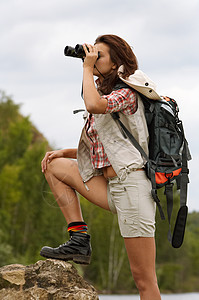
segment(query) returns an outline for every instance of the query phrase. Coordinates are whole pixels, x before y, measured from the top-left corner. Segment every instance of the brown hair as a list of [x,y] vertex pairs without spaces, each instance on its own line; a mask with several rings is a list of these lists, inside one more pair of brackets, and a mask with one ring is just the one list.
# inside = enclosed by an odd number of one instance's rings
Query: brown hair
[[95,44],[99,43],[103,43],[109,46],[110,50],[110,57],[112,61],[117,67],[113,71],[113,72],[104,78],[103,82],[99,88],[102,93],[105,94],[109,94],[112,90],[116,83],[119,77],[118,74],[118,69],[122,64],[124,67],[122,77],[125,78],[130,75],[134,73],[138,68],[138,64],[137,59],[131,48],[127,42],[121,38],[115,35],[111,35],[107,34],[108,35],[102,35],[97,38],[95,42]]

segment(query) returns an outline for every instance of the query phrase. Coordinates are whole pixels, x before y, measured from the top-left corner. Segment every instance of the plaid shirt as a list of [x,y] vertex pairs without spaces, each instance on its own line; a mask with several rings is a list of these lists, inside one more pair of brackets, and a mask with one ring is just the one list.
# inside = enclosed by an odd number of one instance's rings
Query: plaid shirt
[[[108,95],[100,96],[108,100],[108,104],[104,114],[109,113],[120,111],[124,114],[129,115],[136,113],[137,107],[136,94],[132,89],[128,88],[123,88],[112,92]],[[95,124],[94,116],[90,113],[86,125],[86,131],[91,145],[90,152],[92,164],[94,168],[101,168],[106,167],[111,165],[105,152],[103,145],[100,140],[96,129]]]

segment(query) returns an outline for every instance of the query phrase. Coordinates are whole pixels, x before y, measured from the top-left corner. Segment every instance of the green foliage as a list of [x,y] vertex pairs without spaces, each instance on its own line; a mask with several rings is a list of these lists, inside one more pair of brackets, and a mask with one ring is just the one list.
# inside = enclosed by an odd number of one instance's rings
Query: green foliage
[[[40,258],[39,251],[45,242],[53,243],[56,239],[63,240],[63,231],[59,229],[64,227],[65,222],[58,207],[46,205],[52,202],[52,195],[41,171],[41,161],[45,153],[49,147],[45,139],[30,122],[28,117],[23,117],[19,111],[20,106],[13,103],[11,98],[0,92],[0,167],[0,222],[1,226],[0,239],[0,266],[15,262],[29,264]],[[45,197],[42,193],[46,190]]]
[[168,290],[174,293],[180,290],[180,287],[181,283],[179,280],[183,267],[181,264],[169,263],[165,263],[167,264],[160,265],[157,271],[157,274],[159,282],[159,286],[160,286],[162,290]]
[[[11,98],[0,92],[0,225],[0,266],[12,263],[30,264],[41,258],[39,254],[41,247],[45,245],[56,246],[66,241],[66,226],[64,218],[55,200],[41,171],[41,161],[49,146],[45,139],[31,123],[28,117],[24,117],[19,113],[20,106],[15,104]],[[123,240],[120,235],[117,223],[117,216],[96,207],[80,196],[84,218],[88,225],[92,240],[93,253],[91,265],[87,266],[75,265],[79,272],[99,290],[111,293],[132,293],[137,291],[132,278]],[[188,292],[199,291],[198,283],[199,279],[199,213],[195,212],[188,215],[187,224],[183,246],[179,249],[172,248],[167,239],[168,221],[162,221],[157,210],[156,223],[157,267],[157,274],[160,288],[162,292]],[[173,229],[179,205],[179,194],[175,189],[174,206],[171,225]],[[166,200],[161,189],[158,193],[166,216]]]
[[1,262],[0,266],[2,265],[6,265],[8,262],[11,263],[13,259],[12,250],[12,249],[11,245],[7,244],[6,241],[6,237],[2,230],[0,230],[0,262]]

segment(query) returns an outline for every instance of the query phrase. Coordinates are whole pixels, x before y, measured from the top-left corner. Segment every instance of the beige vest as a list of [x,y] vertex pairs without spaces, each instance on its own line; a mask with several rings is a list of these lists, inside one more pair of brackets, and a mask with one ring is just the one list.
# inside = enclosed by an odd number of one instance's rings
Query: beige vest
[[[145,161],[138,150],[132,145],[128,138],[125,139],[120,130],[116,122],[115,122],[110,114],[94,114],[94,117],[97,131],[99,135],[100,141],[102,142],[105,151],[112,166],[119,178],[121,178],[126,168],[133,169],[141,168],[145,166]],[[132,134],[146,153],[148,156],[148,139],[149,135],[144,112],[144,107],[139,95],[137,93],[138,103],[138,109],[134,114],[130,115],[125,115],[119,111],[120,119]],[[90,151],[90,143],[87,136],[84,128],[83,128],[78,147],[77,158],[80,174],[84,182],[88,181],[91,178],[102,174],[102,170],[98,169],[94,169],[91,162]]]

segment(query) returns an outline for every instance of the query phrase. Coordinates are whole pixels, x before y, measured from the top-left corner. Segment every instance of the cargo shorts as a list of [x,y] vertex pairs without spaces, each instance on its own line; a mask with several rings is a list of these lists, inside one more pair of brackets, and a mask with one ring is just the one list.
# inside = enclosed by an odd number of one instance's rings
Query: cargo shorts
[[124,237],[154,237],[155,233],[155,221],[156,205],[151,195],[151,183],[149,179],[148,179],[144,170],[134,170],[136,171],[127,172],[122,180],[117,177],[109,178],[107,186],[107,192],[109,207],[112,212],[118,216],[118,221],[121,234]]

